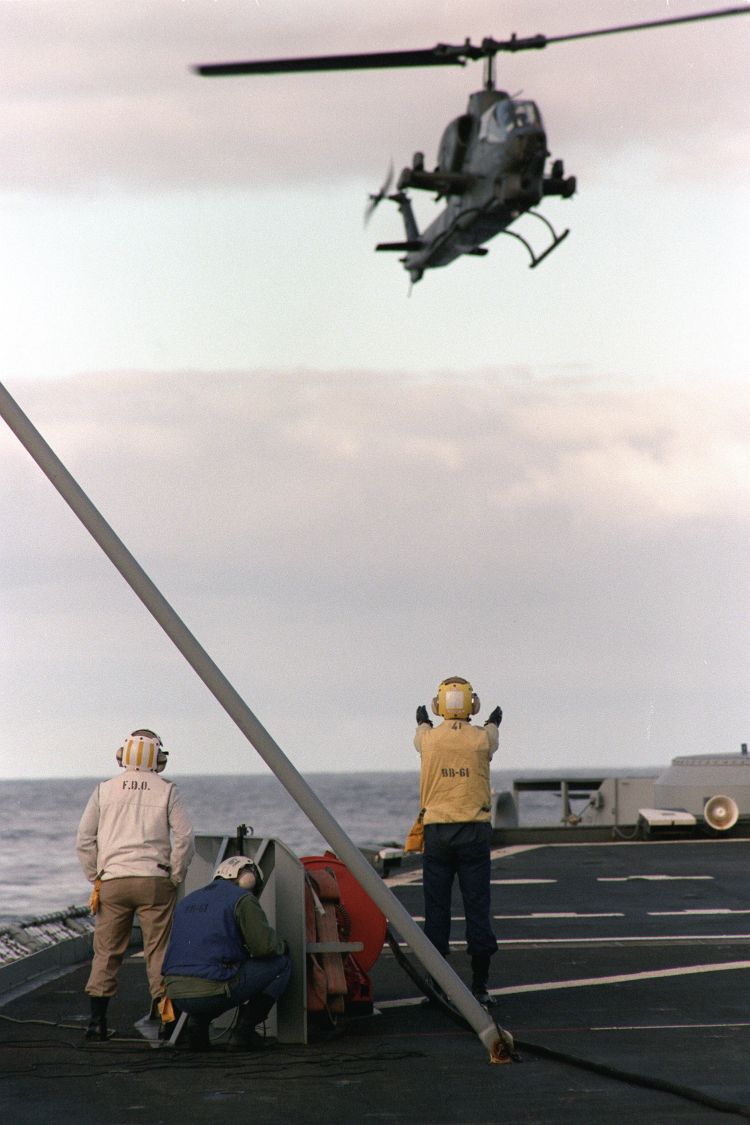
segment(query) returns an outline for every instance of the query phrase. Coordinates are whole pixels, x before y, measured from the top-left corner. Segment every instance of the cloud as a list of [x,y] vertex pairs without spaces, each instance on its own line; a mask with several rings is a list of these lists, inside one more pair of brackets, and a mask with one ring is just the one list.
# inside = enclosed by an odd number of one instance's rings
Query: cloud
[[727,401],[713,386],[710,390],[644,391],[637,393],[581,393],[561,403],[548,400],[517,417],[519,431],[525,433],[534,449],[530,473],[499,497],[499,503],[521,508],[551,501],[559,504],[567,496],[571,505],[579,504],[584,494],[589,518],[611,524],[634,522],[661,525],[664,521],[738,516],[743,505],[748,474],[748,447],[733,408],[733,395]]
[[222,553],[239,558],[252,547],[282,563],[300,537],[317,548],[304,563],[309,568],[327,567],[329,555],[347,555],[357,571],[369,560],[386,569],[404,567],[396,548],[407,540],[410,524],[423,520],[422,536],[450,521],[478,528],[486,518],[536,524],[542,512],[574,513],[591,534],[615,536],[639,523],[644,530],[682,521],[739,517],[746,490],[748,447],[740,424],[739,389],[626,391],[604,387],[574,390],[549,381],[521,388],[501,371],[475,377],[378,376],[372,373],[269,373],[83,377],[33,391],[50,415],[52,440],[71,451],[74,464],[131,527],[141,523],[153,551],[189,550],[193,556],[213,557],[218,535]]
[[[558,747],[560,716],[576,733],[575,760],[595,760],[606,731],[609,753],[639,752],[658,762],[682,739],[702,749],[701,738],[729,738],[745,700],[740,680],[749,605],[743,573],[747,530],[747,391],[734,384],[633,391],[594,381],[564,384],[500,369],[466,375],[402,376],[362,372],[104,374],[20,387],[17,395],[33,419],[142,564],[235,682],[251,685],[250,695],[305,762],[324,768],[366,768],[356,750],[358,739],[382,739],[382,767],[403,768],[404,713],[450,668],[476,669],[483,687],[503,692],[518,761],[538,765],[539,746]],[[3,478],[13,485],[1,495],[3,612],[8,636],[3,670],[7,723],[32,718],[40,753],[50,755],[56,724],[98,731],[130,707],[160,714],[188,747],[194,726],[219,722],[191,676],[23,452],[6,433],[0,445]]]

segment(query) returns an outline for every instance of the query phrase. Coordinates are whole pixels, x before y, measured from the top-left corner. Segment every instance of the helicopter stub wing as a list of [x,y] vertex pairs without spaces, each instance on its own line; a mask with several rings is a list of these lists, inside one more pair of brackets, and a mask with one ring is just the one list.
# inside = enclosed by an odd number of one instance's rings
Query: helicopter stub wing
[[475,177],[467,174],[437,171],[429,172],[411,167],[405,167],[401,173],[397,185],[399,190],[409,187],[420,190],[432,191],[440,195],[461,194],[469,189],[475,181]]
[[413,241],[390,242],[378,243],[375,248],[378,251],[418,251],[424,248],[424,244],[422,241],[412,240]]
[[560,177],[550,176],[544,178],[542,182],[542,189],[544,196],[559,196],[562,198],[570,198],[576,193],[577,183],[576,177],[572,176],[566,178]]

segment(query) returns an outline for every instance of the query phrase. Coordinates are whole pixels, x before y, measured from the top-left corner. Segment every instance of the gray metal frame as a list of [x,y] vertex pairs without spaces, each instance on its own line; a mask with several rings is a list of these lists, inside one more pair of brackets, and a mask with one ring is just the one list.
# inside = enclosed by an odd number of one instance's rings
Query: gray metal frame
[[[297,857],[280,839],[249,836],[243,838],[243,853],[257,864],[263,874],[263,887],[260,900],[269,922],[288,943],[292,969],[289,985],[269,1016],[269,1030],[283,1043],[305,1044],[308,1040],[307,1015],[307,954],[319,952],[354,952],[363,949],[362,942],[306,942],[305,868]],[[195,836],[196,851],[178,895],[182,897],[210,882],[217,866],[224,859],[238,854],[236,836],[199,834]],[[182,1015],[168,1044],[175,1045],[186,1019]]]

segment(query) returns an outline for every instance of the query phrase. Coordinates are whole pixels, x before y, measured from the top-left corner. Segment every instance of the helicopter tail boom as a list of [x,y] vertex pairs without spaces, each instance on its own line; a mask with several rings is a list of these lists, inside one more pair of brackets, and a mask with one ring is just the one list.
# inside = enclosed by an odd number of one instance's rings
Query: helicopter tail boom
[[391,245],[395,248],[410,250],[418,250],[423,248],[423,242],[412,207],[411,201],[404,191],[400,190],[386,197],[396,203],[403,219],[406,237],[406,242],[402,244],[382,244],[377,249]]

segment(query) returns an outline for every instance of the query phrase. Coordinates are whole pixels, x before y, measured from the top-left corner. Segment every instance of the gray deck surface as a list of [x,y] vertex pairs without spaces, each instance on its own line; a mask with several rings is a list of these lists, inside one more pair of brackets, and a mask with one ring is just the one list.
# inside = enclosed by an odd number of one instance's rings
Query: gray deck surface
[[[632,1123],[722,1122],[750,1116],[750,841],[722,840],[718,842],[548,846],[498,855],[493,864],[493,904],[501,950],[492,965],[498,1020],[516,1036],[521,1062],[493,1067],[476,1036],[453,1023],[443,1011],[419,1003],[418,990],[386,950],[372,973],[380,1015],[344,1022],[307,1046],[277,1047],[260,1055],[233,1053],[218,1045],[210,1054],[152,1048],[133,1031],[133,1024],[149,1006],[142,960],[132,957],[123,966],[119,996],[111,1004],[111,1023],[119,1034],[107,1044],[86,1043],[81,1035],[88,1008],[82,992],[88,969],[81,967],[0,1007],[0,1105],[7,1122],[148,1125],[194,1122],[399,1122],[457,1125],[464,1123]],[[417,882],[395,888],[415,916],[422,914],[422,891]],[[460,948],[463,924],[456,920],[454,968],[466,978],[469,963]]]

